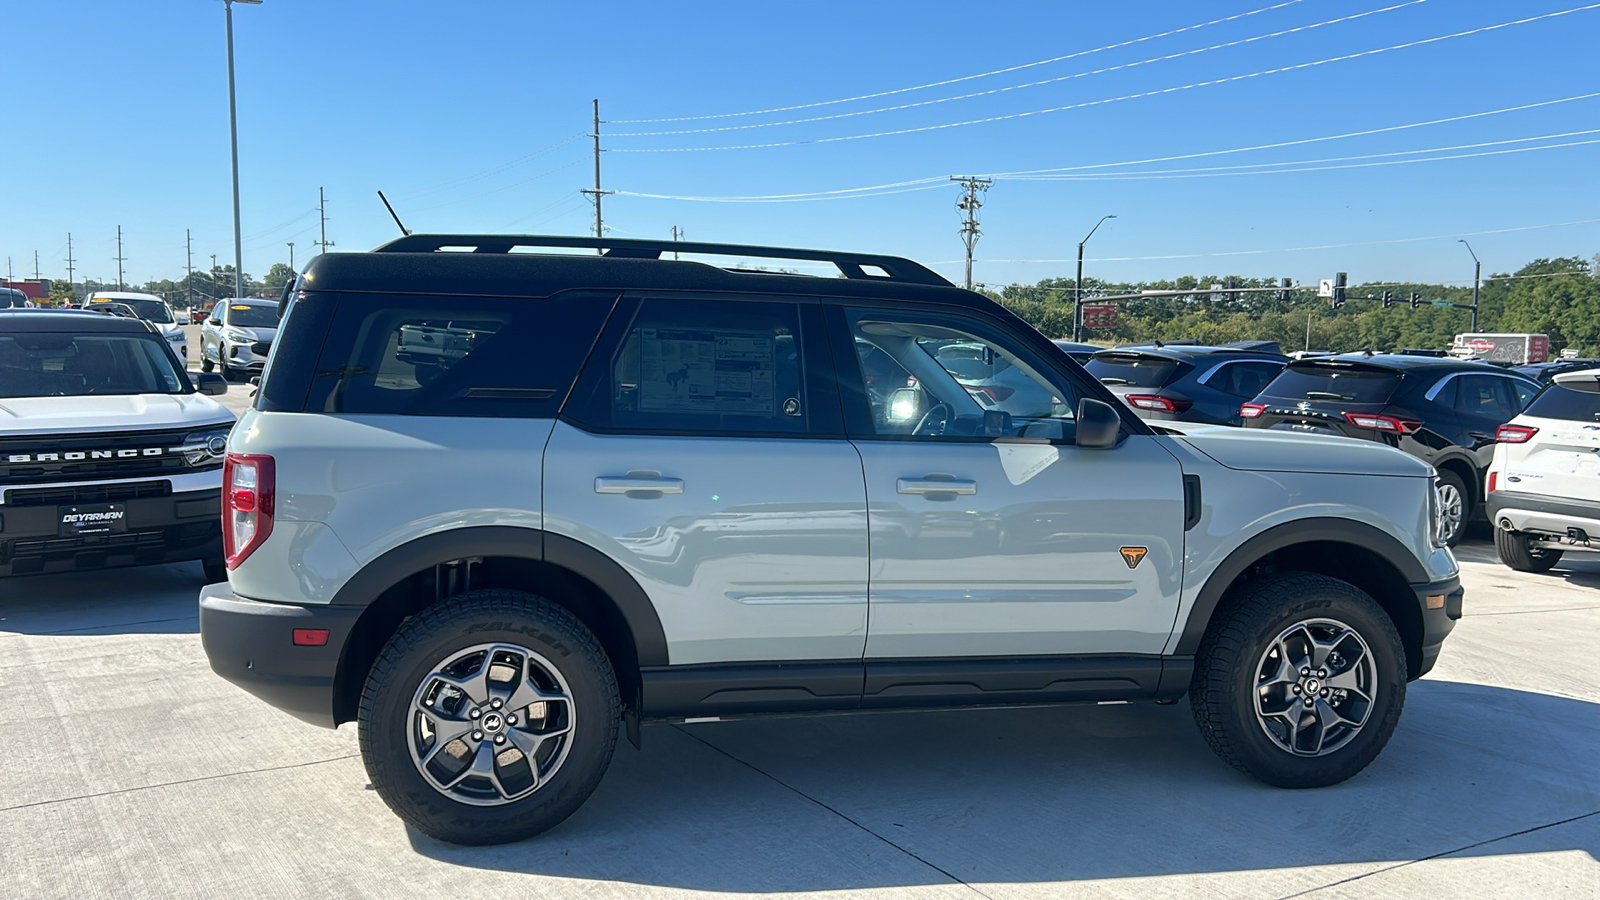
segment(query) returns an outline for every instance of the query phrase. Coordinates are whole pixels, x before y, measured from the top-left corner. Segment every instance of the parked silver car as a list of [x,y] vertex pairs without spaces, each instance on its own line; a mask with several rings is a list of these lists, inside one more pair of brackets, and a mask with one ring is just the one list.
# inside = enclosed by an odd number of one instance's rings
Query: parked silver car
[[200,356],[202,371],[209,372],[219,369],[224,378],[232,379],[236,373],[261,373],[278,329],[278,306],[276,301],[249,298],[243,299],[228,298],[217,302],[211,309],[202,326]]

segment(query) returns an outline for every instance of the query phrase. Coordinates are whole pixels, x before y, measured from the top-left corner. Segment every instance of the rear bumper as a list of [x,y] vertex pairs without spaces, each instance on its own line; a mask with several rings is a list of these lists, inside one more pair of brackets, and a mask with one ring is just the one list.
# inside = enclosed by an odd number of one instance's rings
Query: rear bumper
[[1413,585],[1423,620],[1420,667],[1416,677],[1427,674],[1436,662],[1444,640],[1462,615],[1464,591],[1457,576],[1422,585]]
[[1550,534],[1565,537],[1568,528],[1580,528],[1594,537],[1600,537],[1600,504],[1558,497],[1514,491],[1497,490],[1488,494],[1487,507],[1490,521],[1498,528],[1504,520],[1512,526],[1509,530]]
[[220,488],[117,501],[126,507],[126,531],[96,535],[64,536],[59,533],[59,507],[55,504],[23,507],[0,506],[0,577],[222,558]]
[[[324,727],[335,728],[334,691],[342,651],[353,628],[366,607],[345,605],[309,606],[262,602],[236,596],[226,582],[203,587],[198,604],[202,645],[214,672],[255,696],[301,720]],[[295,646],[292,635],[295,629],[326,629],[329,635],[324,646]]]

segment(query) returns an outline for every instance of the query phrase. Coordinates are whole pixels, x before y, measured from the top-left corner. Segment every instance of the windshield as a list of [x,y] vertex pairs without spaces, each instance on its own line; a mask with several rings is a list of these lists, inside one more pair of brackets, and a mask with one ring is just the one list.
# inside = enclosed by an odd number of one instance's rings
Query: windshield
[[125,305],[132,309],[141,319],[157,324],[172,324],[174,320],[170,309],[164,301],[150,299],[112,298],[103,298],[95,300],[91,306],[103,303],[115,303]]
[[190,393],[193,389],[161,341],[150,335],[46,333],[0,334],[0,398],[63,396]]
[[1383,403],[1389,400],[1400,380],[1400,374],[1392,370],[1349,363],[1319,362],[1293,364],[1284,369],[1262,392],[1262,396],[1278,399],[1320,401],[1338,401],[1362,403]]
[[1180,365],[1178,361],[1165,357],[1135,353],[1102,353],[1096,355],[1084,364],[1089,373],[1109,386],[1131,386],[1147,388],[1159,388],[1171,382]]
[[1589,422],[1600,421],[1600,381],[1568,381],[1550,385],[1532,401],[1523,414],[1534,417]]
[[277,328],[279,323],[276,304],[270,305],[257,305],[234,303],[228,307],[227,324],[235,326]]

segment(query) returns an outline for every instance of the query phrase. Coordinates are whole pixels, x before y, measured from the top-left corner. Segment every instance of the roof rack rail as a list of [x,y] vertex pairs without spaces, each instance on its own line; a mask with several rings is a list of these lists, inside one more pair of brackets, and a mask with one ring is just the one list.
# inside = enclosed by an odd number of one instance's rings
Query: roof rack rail
[[[435,252],[443,250],[506,254],[519,247],[599,249],[605,258],[660,259],[665,253],[689,253],[710,255],[820,261],[832,263],[846,279],[891,281],[928,285],[951,286],[951,282],[921,264],[899,257],[840,252],[727,244],[563,236],[515,235],[411,234],[377,247],[374,252]],[[866,270],[876,269],[881,275]]]

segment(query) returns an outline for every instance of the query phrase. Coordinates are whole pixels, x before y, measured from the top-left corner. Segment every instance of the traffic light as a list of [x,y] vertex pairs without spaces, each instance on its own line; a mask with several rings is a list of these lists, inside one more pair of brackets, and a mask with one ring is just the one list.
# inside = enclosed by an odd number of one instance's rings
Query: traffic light
[[1382,295],[1382,306],[1386,309],[1391,308],[1394,304],[1394,299],[1393,292],[1389,290],[1385,290]]
[[1415,309],[1422,305],[1421,296],[1419,292],[1411,292],[1409,300],[1410,306]]
[[1346,300],[1346,290],[1348,282],[1348,277],[1347,273],[1339,272],[1335,276],[1332,298],[1330,300],[1330,308],[1337,309],[1344,305]]
[[1291,298],[1292,279],[1285,277],[1280,280],[1280,290],[1278,293],[1278,300],[1283,303],[1288,303]]

